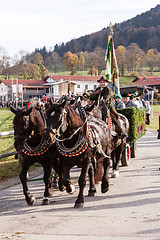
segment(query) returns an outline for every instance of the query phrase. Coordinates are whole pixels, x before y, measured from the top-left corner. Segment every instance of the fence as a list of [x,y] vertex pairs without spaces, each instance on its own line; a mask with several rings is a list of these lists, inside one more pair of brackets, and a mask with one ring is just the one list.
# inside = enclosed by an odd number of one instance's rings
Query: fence
[[[17,153],[17,151],[12,152],[3,154],[0,155],[0,159],[3,158],[14,155],[18,154]],[[7,132],[0,132],[0,136],[14,135],[12,134],[14,134],[14,131],[9,131]]]

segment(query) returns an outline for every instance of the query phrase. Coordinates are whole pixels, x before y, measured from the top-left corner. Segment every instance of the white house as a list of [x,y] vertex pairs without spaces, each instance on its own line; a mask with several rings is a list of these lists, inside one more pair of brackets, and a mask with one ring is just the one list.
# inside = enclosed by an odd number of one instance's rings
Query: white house
[[[47,82],[43,84],[46,86],[49,86],[49,94],[52,95],[58,95],[67,94],[68,92],[68,90],[72,93],[76,94],[80,94],[84,93],[85,90],[94,90],[99,85],[97,82],[97,80],[101,77],[99,76],[87,76],[69,75],[51,75],[53,76],[48,76],[43,80]],[[70,89],[68,89],[68,86],[69,86]]]
[[0,102],[5,102],[9,100],[9,86],[7,86],[1,79],[0,82]]

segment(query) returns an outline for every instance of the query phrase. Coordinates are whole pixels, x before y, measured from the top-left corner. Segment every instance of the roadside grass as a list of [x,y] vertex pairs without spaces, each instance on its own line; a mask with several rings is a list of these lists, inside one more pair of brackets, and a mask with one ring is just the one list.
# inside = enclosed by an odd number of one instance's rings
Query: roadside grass
[[[19,160],[14,158],[16,157],[13,155],[8,157],[2,158],[0,158],[0,182],[5,179],[8,178],[15,176],[18,176],[21,166],[20,168]],[[2,109],[0,109],[0,132],[4,132],[13,130],[13,123],[14,114],[9,110],[11,109],[4,108]],[[5,136],[0,136],[0,155],[3,154],[16,151],[14,147],[14,136],[12,135],[9,135]],[[40,164],[36,163],[31,168],[39,165]]]
[[160,105],[153,105],[153,117],[151,113],[150,118],[150,125],[147,125],[147,128],[154,130],[158,130],[159,128],[159,123],[160,109]]

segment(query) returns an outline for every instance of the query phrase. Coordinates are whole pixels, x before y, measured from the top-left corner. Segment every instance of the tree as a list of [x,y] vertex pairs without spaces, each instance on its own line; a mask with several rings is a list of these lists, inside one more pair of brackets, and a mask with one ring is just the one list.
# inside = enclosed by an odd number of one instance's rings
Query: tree
[[79,62],[77,54],[73,54],[72,52],[68,51],[68,52],[64,54],[63,61],[63,62],[65,65],[67,70],[71,71],[70,75],[74,75],[76,72],[76,67],[78,66]]
[[37,52],[33,54],[31,58],[31,63],[39,65],[37,64],[44,64],[43,58],[41,54],[38,52]]
[[81,50],[79,60],[79,66],[81,70],[83,70],[85,65],[85,59],[84,54]]
[[52,52],[51,56],[50,56],[45,60],[44,65],[51,69],[52,69],[52,66],[54,66],[54,69],[55,73],[58,73],[59,69],[59,64],[62,60],[62,59],[57,52]]
[[36,64],[38,65],[40,69],[41,79],[44,79],[47,74],[48,74],[48,70],[45,68],[43,64]]
[[121,75],[124,76],[125,70],[125,61],[126,53],[126,49],[125,47],[121,45],[122,46],[118,46],[116,50],[115,50],[118,67],[120,76]]
[[151,50],[148,50],[146,55],[147,63],[150,68],[151,73],[153,73],[153,69],[156,64],[157,56],[157,50],[153,49],[149,49]]
[[27,63],[24,68],[25,76],[25,78],[30,79],[40,79],[41,77],[40,68],[37,64]]
[[142,65],[143,61],[142,61],[144,57],[144,53],[143,50],[140,49],[136,43],[132,43],[132,44],[128,46],[126,53],[126,57],[125,62],[128,70],[132,72],[131,73],[135,75],[135,71],[140,69],[140,68]]

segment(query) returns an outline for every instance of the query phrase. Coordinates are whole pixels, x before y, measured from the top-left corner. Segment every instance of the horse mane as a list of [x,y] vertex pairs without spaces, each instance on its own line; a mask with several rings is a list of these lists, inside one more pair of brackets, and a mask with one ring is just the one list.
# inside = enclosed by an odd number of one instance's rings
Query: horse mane
[[70,128],[73,130],[73,129],[77,129],[78,127],[82,126],[83,122],[79,115],[78,114],[71,106],[67,105],[66,105],[65,109],[67,112],[67,120]]
[[33,129],[34,127],[35,134],[42,135],[44,134],[45,130],[45,124],[41,114],[40,111],[33,107],[32,111],[29,116],[30,118],[30,127],[32,124]]

